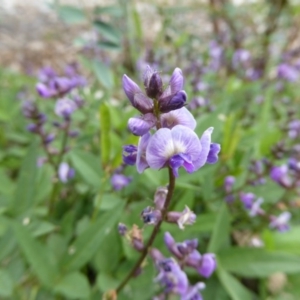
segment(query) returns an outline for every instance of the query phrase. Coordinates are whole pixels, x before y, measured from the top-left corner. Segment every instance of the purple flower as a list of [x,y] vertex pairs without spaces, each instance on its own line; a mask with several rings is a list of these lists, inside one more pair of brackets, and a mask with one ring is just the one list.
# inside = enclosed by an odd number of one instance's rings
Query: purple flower
[[121,236],[125,236],[128,230],[127,226],[125,224],[121,223],[119,223],[118,226],[118,231]]
[[283,63],[279,65],[277,69],[277,75],[278,77],[286,80],[290,82],[295,82],[299,77],[299,71],[293,66],[286,63]]
[[156,276],[156,281],[160,283],[165,289],[166,294],[167,293],[174,293],[182,296],[186,295],[186,294],[188,290],[189,284],[187,276],[181,269],[179,265],[172,259],[166,259],[164,260],[163,260],[158,263],[158,267],[160,271],[157,277]]
[[203,255],[202,254],[199,265],[197,268],[197,270],[202,276],[206,278],[210,277],[215,270],[217,265],[216,262],[215,255],[211,253],[207,253]]
[[276,182],[282,186],[286,188],[288,188],[292,185],[292,181],[288,173],[288,166],[286,165],[282,165],[280,166],[276,166],[271,169],[270,176],[272,180]]
[[62,162],[59,166],[58,172],[58,176],[61,182],[66,183],[71,179],[74,177],[75,173],[74,169],[71,168],[68,163],[64,162]]
[[251,209],[251,208],[256,197],[253,193],[242,193],[244,192],[240,193],[240,198],[241,202],[243,202],[245,209]]
[[201,282],[199,282],[193,286],[189,287],[188,292],[184,295],[182,296],[180,300],[203,300],[202,296],[199,293],[199,291],[203,290],[205,288],[205,284]]
[[144,76],[144,82],[146,90],[147,96],[143,93],[137,84],[133,81],[126,75],[123,76],[123,88],[126,95],[130,101],[133,107],[134,107],[142,113],[144,114],[153,112],[153,108],[154,106],[152,98],[158,99],[159,106],[159,110],[164,113],[183,107],[186,101],[186,93],[182,91],[183,83],[183,78],[181,70],[178,68],[175,69],[172,75],[168,85],[166,89],[162,92],[162,85],[160,77],[158,73],[154,71],[148,66]]
[[148,113],[144,115],[143,115],[140,117],[134,117],[129,119],[128,124],[128,128],[133,134],[138,136],[142,136],[148,132],[155,124],[156,123],[156,119],[152,113]]
[[145,114],[145,113],[149,113],[153,111],[153,101],[150,99],[145,95],[143,93],[140,89],[139,86],[126,75],[124,75],[122,80],[123,84],[123,88],[125,93],[127,97],[130,101],[133,107],[134,107],[142,113]]
[[218,155],[221,149],[221,148],[220,144],[215,143],[211,143],[210,145],[210,149],[207,157],[206,163],[211,164],[213,164],[217,162],[218,160]]
[[150,225],[156,225],[161,219],[161,211],[159,210],[153,209],[152,207],[148,207],[144,209],[141,214],[141,218],[142,218],[144,223]]
[[162,114],[160,119],[162,127],[171,129],[172,128],[177,125],[183,125],[193,130],[196,128],[196,121],[192,114],[184,107],[181,108],[176,110],[173,110],[168,113],[166,113]]
[[194,224],[196,220],[196,216],[193,211],[190,210],[188,206],[185,206],[185,208],[182,212],[178,212],[174,211],[168,212],[167,217],[167,222],[173,223],[177,223],[180,229],[182,230],[184,229],[184,225],[190,225]]
[[235,177],[233,176],[227,176],[224,181],[224,184],[225,190],[228,194],[229,193],[232,191],[233,186],[235,182]]
[[60,99],[56,102],[55,109],[55,113],[59,116],[65,118],[69,118],[73,112],[77,109],[77,107],[74,101],[70,100],[71,99],[63,98],[65,99]]
[[122,189],[128,185],[132,180],[132,178],[130,177],[128,177],[122,174],[113,174],[111,178],[111,184],[113,188],[113,189],[117,191]]
[[293,139],[297,138],[300,134],[300,120],[296,119],[296,120],[291,121],[288,126],[288,134],[291,139]]
[[43,83],[37,83],[36,86],[36,90],[41,97],[46,98],[50,98],[56,95],[56,93],[55,89],[50,87]]
[[259,215],[263,214],[265,212],[260,208],[262,207],[260,207],[264,200],[261,198],[260,198],[256,200],[252,205],[249,212],[249,216],[253,217]]
[[238,68],[240,64],[244,65],[246,63],[251,59],[251,55],[249,51],[245,49],[238,49],[234,54],[232,60],[232,61],[234,68]]
[[134,165],[136,163],[137,153],[137,147],[133,145],[125,145],[127,146],[123,146],[123,152],[122,156],[123,158],[123,162],[128,165]]
[[276,216],[271,216],[271,220],[270,225],[269,223],[270,228],[276,229],[281,232],[285,232],[285,231],[289,230],[290,227],[289,224],[288,224],[291,218],[291,213],[287,211],[282,213],[279,216],[275,217]]
[[199,141],[198,136],[190,129],[181,125],[177,125],[171,129],[163,128],[159,129],[152,137],[149,142],[146,152],[146,158],[150,167],[154,169],[160,169],[169,165],[173,170],[174,176],[178,177],[178,170],[182,165],[188,173],[194,172],[205,164],[209,152],[210,144],[210,139],[213,128],[208,128],[204,133]]

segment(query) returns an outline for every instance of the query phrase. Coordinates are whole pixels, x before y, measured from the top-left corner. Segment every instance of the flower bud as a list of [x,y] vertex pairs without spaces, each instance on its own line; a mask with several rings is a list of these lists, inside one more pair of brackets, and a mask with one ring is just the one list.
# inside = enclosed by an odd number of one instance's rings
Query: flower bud
[[27,130],[33,133],[37,133],[39,130],[38,126],[37,125],[32,123],[33,124],[29,124],[27,127]]
[[178,92],[174,95],[171,95],[166,97],[159,100],[159,104],[160,110],[162,113],[165,113],[182,108],[184,106],[187,99],[187,95],[186,94],[183,90]]
[[146,78],[144,82],[147,96],[153,99],[157,99],[162,93],[163,84],[160,76],[157,72],[153,72],[148,80]]
[[141,219],[142,217],[144,223],[150,225],[156,225],[161,219],[161,212],[158,210],[156,210],[151,207],[147,207],[142,211],[141,215]]
[[166,221],[170,223],[177,223],[180,229],[184,230],[184,225],[191,225],[195,222],[196,218],[196,216],[186,205],[185,208],[182,212],[178,212],[172,211],[167,213],[167,217]]
[[148,132],[155,124],[155,120],[156,122],[154,115],[149,113],[150,114],[145,114],[144,116],[140,117],[134,117],[129,119],[128,124],[128,128],[134,135],[138,136],[142,136]]
[[126,145],[124,146],[123,147],[123,152],[122,156],[123,158],[123,162],[128,165],[135,165],[137,156],[137,147],[133,145]]
[[197,270],[200,274],[206,278],[210,277],[216,268],[216,262],[215,255],[211,253],[207,253],[203,255],[200,260],[200,265],[197,269]]
[[158,210],[162,210],[164,206],[165,202],[168,192],[168,188],[166,187],[158,187],[156,191],[154,196],[154,200],[155,208]]
[[118,226],[118,231],[121,236],[125,236],[125,234],[126,234],[128,230],[126,225],[122,223],[119,223]]

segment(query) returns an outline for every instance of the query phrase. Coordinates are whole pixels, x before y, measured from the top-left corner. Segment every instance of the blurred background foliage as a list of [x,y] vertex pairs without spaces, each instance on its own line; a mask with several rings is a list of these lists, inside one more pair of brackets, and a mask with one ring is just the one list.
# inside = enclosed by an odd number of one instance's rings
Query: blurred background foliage
[[[127,129],[127,120],[136,114],[129,104],[122,89],[121,79],[124,72],[140,83],[142,71],[148,63],[168,78],[176,66],[181,68],[185,77],[185,89],[188,95],[188,105],[197,121],[196,131],[198,135],[210,126],[214,126],[213,141],[221,144],[222,148],[218,164],[208,165],[193,174],[180,173],[171,206],[172,210],[182,210],[186,204],[198,215],[196,223],[182,231],[169,224],[163,224],[163,231],[170,231],[178,242],[191,238],[199,238],[200,252],[212,252],[217,254],[218,267],[214,276],[205,282],[204,299],[232,300],[269,299],[300,299],[300,214],[299,185],[287,189],[269,177],[271,166],[280,166],[293,157],[299,162],[300,133],[291,137],[291,122],[300,119],[299,81],[300,77],[299,49],[300,2],[289,0],[244,1],[239,3],[227,0],[157,2],[120,0],[91,6],[54,2],[47,6],[47,11],[31,10],[20,19],[19,12],[27,8],[1,13],[0,129],[0,299],[100,299],[103,292],[116,287],[136,260],[138,255],[120,238],[116,229],[118,222],[142,225],[140,214],[145,207],[150,205],[156,188],[167,183],[167,171],[148,170],[139,175],[134,167],[127,167],[121,170],[127,176],[132,176],[132,182],[120,191],[115,191],[109,180],[122,164],[122,145],[137,143],[137,139]],[[84,106],[72,116],[72,126],[79,131],[79,137],[68,141],[68,149],[59,159],[66,161],[75,169],[75,177],[66,183],[60,181],[56,170],[49,163],[37,168],[38,158],[46,156],[38,137],[27,131],[28,120],[22,114],[23,101],[32,100],[45,113],[50,121],[55,119],[53,100],[42,99],[35,91],[38,69],[49,65],[60,73],[68,63],[79,62],[80,72],[87,78],[87,85],[79,90],[79,94],[84,100]],[[238,201],[240,192],[251,192],[263,198],[266,211],[276,215],[288,209],[292,214],[290,231],[283,233],[270,229],[268,221],[263,218],[251,218]],[[140,277],[132,279],[117,299],[151,299],[160,289],[153,281],[156,271],[149,259]],[[224,179],[230,175],[236,178],[233,191],[235,201],[225,201],[228,194],[224,188]],[[154,244],[166,254],[162,232]],[[250,168],[258,161],[264,166],[259,174]],[[61,148],[62,139],[59,135],[53,142],[54,148]],[[279,67],[283,64],[288,65],[293,71],[280,72]],[[199,281],[199,275],[190,273],[191,282]],[[144,236],[148,237],[152,228],[144,227]],[[256,184],[256,180],[264,178],[263,184]],[[238,56],[239,50],[245,50],[244,56]],[[54,131],[49,123],[48,132]]]

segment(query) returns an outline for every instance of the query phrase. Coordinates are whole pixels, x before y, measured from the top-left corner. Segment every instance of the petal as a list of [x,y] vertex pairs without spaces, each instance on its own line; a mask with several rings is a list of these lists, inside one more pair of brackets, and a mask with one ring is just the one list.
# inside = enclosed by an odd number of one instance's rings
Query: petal
[[126,75],[123,75],[122,81],[123,85],[123,88],[126,95],[132,104],[133,106],[134,98],[135,94],[138,93],[142,93],[142,92],[137,84]]
[[146,158],[146,149],[148,145],[151,136],[149,132],[148,133],[144,135],[140,138],[138,146],[137,153],[136,165],[138,173],[142,173],[145,169],[149,167],[149,165]]
[[221,148],[220,144],[215,143],[211,143],[210,146],[210,148],[206,163],[211,164],[213,164],[217,162],[218,160],[218,153],[220,152]]
[[159,169],[163,167],[166,163],[169,158],[175,154],[174,151],[174,146],[171,133],[171,130],[170,130],[166,128],[161,128],[153,135],[149,142],[146,152],[146,158],[148,163],[151,168],[155,169]]
[[154,125],[152,122],[148,122],[148,121],[140,117],[133,117],[128,120],[128,128],[134,135],[138,136],[142,136],[148,132],[153,126]]
[[187,127],[186,127],[182,125],[178,125],[174,127],[173,127],[171,131],[175,150],[175,154],[183,153],[184,154],[188,154],[190,157],[193,164],[195,163],[195,162],[198,158],[201,152],[202,147],[199,139],[195,132]]
[[195,166],[195,170],[197,170],[203,166],[206,163],[207,159],[210,149],[211,139],[211,135],[213,131],[213,127],[210,127],[204,132],[200,140],[200,141],[202,148],[200,155],[198,157],[197,161],[195,161],[194,166]]
[[170,128],[170,129],[177,125],[182,125],[187,127],[193,130],[196,128],[196,121],[192,114],[191,114],[189,110],[184,107],[181,108],[176,110],[174,110],[168,113],[164,114],[161,115],[161,121],[162,127]]
[[171,89],[171,93],[174,94],[183,89],[184,80],[181,69],[176,67],[172,75],[170,80],[169,85]]

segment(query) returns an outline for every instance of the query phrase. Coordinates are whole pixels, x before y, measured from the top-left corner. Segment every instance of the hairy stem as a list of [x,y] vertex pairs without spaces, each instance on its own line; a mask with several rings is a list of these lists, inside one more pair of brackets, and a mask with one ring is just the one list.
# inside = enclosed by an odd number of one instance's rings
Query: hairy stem
[[171,199],[172,198],[175,186],[175,177],[171,168],[170,167],[168,168],[169,174],[169,181],[168,192],[164,206],[162,210],[162,217],[161,219],[155,226],[148,241],[145,246],[139,258],[131,270],[117,288],[116,291],[118,293],[123,289],[128,282],[137,272],[148,253],[148,252],[152,245],[160,229],[162,223],[166,216]]

